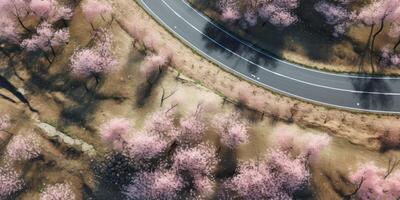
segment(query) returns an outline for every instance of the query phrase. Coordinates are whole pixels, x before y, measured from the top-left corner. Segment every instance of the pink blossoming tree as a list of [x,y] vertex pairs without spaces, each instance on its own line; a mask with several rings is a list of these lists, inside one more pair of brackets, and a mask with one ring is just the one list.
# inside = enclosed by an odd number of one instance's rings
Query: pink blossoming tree
[[0,131],[2,131],[6,129],[10,126],[10,117],[8,115],[4,115],[0,117]]
[[[61,5],[56,1],[52,0],[4,0],[0,2],[0,13],[1,25],[5,28],[0,31],[0,39],[5,40],[11,42],[15,44],[19,44],[22,37],[25,35],[21,28],[25,30],[25,32],[31,33],[35,31],[30,29],[23,24],[28,18],[32,16],[41,19],[39,20],[42,24],[44,20],[45,22],[50,24],[54,23],[60,20],[64,20],[64,25],[66,20],[70,20],[73,14],[72,9],[68,7]],[[34,32],[44,31],[43,30],[39,30]],[[42,26],[38,26],[38,28],[43,28]]]
[[41,152],[40,142],[38,138],[35,134],[36,133],[30,133],[25,135],[19,134],[13,137],[9,143],[6,148],[6,154],[7,158],[13,161],[26,161],[35,158],[39,156]]
[[[358,14],[356,19],[365,25],[371,27],[370,34],[367,43],[370,49],[370,62],[372,71],[374,72],[373,52],[375,47],[375,42],[376,38],[383,30],[385,23],[390,23],[397,20],[399,17],[400,12],[397,12],[397,10],[400,6],[400,1],[396,0],[377,0],[366,6],[361,9]],[[378,30],[373,33],[375,26],[379,26]]]
[[101,126],[100,129],[100,135],[103,141],[112,144],[113,147],[117,149],[121,149],[123,144],[123,136],[127,135],[131,130],[131,124],[128,119],[120,118],[114,118],[109,121]]
[[8,167],[0,167],[0,199],[5,199],[11,195],[12,194],[22,189],[23,185],[23,181],[20,179],[20,175],[15,171],[11,169]]
[[325,18],[327,24],[334,26],[334,30],[333,35],[336,37],[343,35],[351,24],[353,19],[353,14],[342,4],[337,5],[335,4],[324,1],[321,1],[314,6],[315,10],[322,14]]
[[317,160],[319,158],[322,151],[324,149],[330,144],[331,140],[331,139],[329,136],[325,135],[314,135],[306,138],[305,141],[307,143],[304,150],[303,149],[303,153],[305,157],[308,161],[313,162]]
[[126,196],[130,199],[134,200],[145,199],[151,200],[166,199],[178,199],[178,192],[184,187],[184,183],[183,183],[181,178],[177,175],[175,171],[171,170],[160,170],[153,172],[146,172],[138,173],[133,179],[131,184],[126,187],[125,192]]
[[[30,30],[25,26],[23,22],[30,12],[29,3],[29,1],[23,0],[2,0],[0,3],[0,15],[3,19],[7,18],[8,21],[11,21],[17,23],[24,29],[28,32],[30,32]],[[15,31],[19,31],[16,28]]]
[[73,191],[70,185],[71,184],[63,183],[62,184],[58,183],[60,184],[56,184],[45,187],[43,191],[40,194],[40,200],[75,200],[76,198],[76,196]]
[[380,61],[379,59],[380,66],[388,68],[393,67],[399,67],[400,65],[400,54],[396,53],[391,49],[388,47],[386,46],[381,49]]
[[52,23],[56,22],[60,20],[69,20],[73,17],[73,12],[71,8],[64,6],[60,5],[57,1],[53,0],[31,0],[30,5],[30,9],[36,16],[49,22]]
[[[230,22],[234,22],[244,17],[244,22],[246,22],[249,26],[253,26],[257,24],[257,19],[259,18],[272,24],[278,27],[286,27],[291,25],[298,21],[298,17],[293,14],[293,10],[299,6],[299,0],[273,0],[269,1],[263,0],[251,0],[247,1],[231,0],[221,0],[217,3],[221,11],[221,16],[222,20]],[[244,9],[239,9],[239,7],[242,8]]]
[[400,182],[400,175],[399,171],[393,171],[398,164],[394,165],[394,167],[390,166],[386,171],[378,167],[372,163],[367,163],[362,165],[355,171],[350,175],[350,181],[356,186],[356,190],[354,192],[351,196],[355,196],[360,199],[396,199],[400,198],[400,188],[399,190]]
[[48,22],[43,22],[43,23],[39,25],[37,29],[36,34],[31,37],[31,38],[23,40],[21,44],[22,47],[29,51],[42,50],[40,51],[44,52],[46,57],[50,64],[54,61],[52,60],[51,60],[47,54],[47,52],[51,50],[54,58],[56,56],[56,52],[54,48],[65,44],[69,41],[69,32],[67,28],[57,30],[53,29],[51,24],[47,23]]
[[292,12],[292,10],[298,7],[298,0],[274,0],[269,3],[266,3],[261,6],[258,11],[260,17],[268,21],[272,24],[278,27],[286,27],[298,21],[298,18]]
[[165,68],[167,68],[170,61],[170,58],[166,56],[168,55],[158,54],[153,54],[146,56],[144,62],[141,66],[141,74],[145,77],[147,82],[151,85],[153,85],[155,81],[159,78],[159,76]]
[[247,123],[242,120],[238,112],[231,112],[233,113],[223,114],[217,115],[214,119],[214,126],[218,131],[218,135],[219,133],[221,143],[231,149],[234,149],[243,144],[249,143],[248,142]]
[[95,30],[94,23],[96,19],[100,18],[104,21],[106,21],[106,17],[112,15],[112,6],[108,3],[103,1],[95,0],[88,0],[83,4],[82,9],[82,10],[86,20],[89,22],[93,30]]
[[174,162],[173,163],[173,168],[178,171],[188,172],[192,177],[194,177],[202,175],[206,175],[210,176],[215,169],[217,162],[216,154],[215,148],[208,144],[200,144],[192,148],[185,148],[178,150],[175,154],[173,158]]
[[145,124],[144,130],[149,134],[159,135],[160,136],[173,139],[177,136],[177,129],[174,123],[175,109],[172,105],[169,109],[160,111],[152,114]]
[[5,16],[2,14],[0,14],[0,26],[2,27],[0,30],[0,40],[5,41],[10,41],[10,42],[15,44],[19,43],[20,37],[19,31],[18,30],[18,26],[15,21],[14,21],[6,16]]
[[180,120],[180,128],[179,132],[178,139],[181,143],[196,143],[200,142],[204,135],[206,126],[203,117],[204,107],[200,104],[199,104],[195,112],[189,116]]
[[302,157],[292,158],[285,152],[278,150],[270,150],[266,161],[258,162],[250,161],[240,164],[237,174],[232,178],[223,184],[221,195],[228,199],[234,198],[249,199],[291,199],[295,191],[304,188],[308,183],[308,179],[310,175],[304,164],[304,160]]
[[117,66],[118,63],[114,57],[112,50],[112,38],[111,33],[105,30],[100,30],[98,33],[98,37],[96,43],[93,47],[77,50],[75,52],[71,58],[71,64],[72,74],[76,77],[82,78],[86,78],[90,77],[94,78],[96,82],[96,86],[99,84],[101,76],[105,74],[109,73],[118,69]]
[[209,198],[214,192],[214,188],[215,184],[213,180],[214,178],[213,174],[216,168],[218,160],[216,156],[216,152],[214,147],[209,144],[200,144],[193,147],[185,147],[180,149],[176,151],[173,157],[173,162],[172,169],[178,172],[183,179],[187,184],[187,185],[191,184],[191,192],[200,196],[204,198]]
[[234,0],[220,0],[219,3],[219,7],[221,10],[222,11],[221,18],[223,21],[232,22],[233,22],[241,18],[241,14],[240,14],[238,6],[238,2]]
[[153,135],[142,133],[138,133],[138,134],[126,140],[124,145],[123,147],[122,154],[136,162],[141,163],[147,162],[152,159],[157,157],[163,154],[168,147],[168,143],[164,139],[157,135]]

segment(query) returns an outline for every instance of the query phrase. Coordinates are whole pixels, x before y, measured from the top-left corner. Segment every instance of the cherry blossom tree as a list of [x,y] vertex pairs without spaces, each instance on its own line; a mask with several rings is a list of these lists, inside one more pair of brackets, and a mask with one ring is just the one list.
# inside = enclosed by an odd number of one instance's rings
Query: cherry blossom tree
[[[49,0],[4,0],[0,2],[0,14],[1,24],[3,28],[0,32],[0,39],[9,41],[19,45],[21,37],[25,34],[20,30],[21,26],[26,32],[31,33],[35,30],[31,30],[24,25],[24,21],[29,17],[32,16],[40,18],[42,23],[45,21],[51,24],[56,22],[60,20],[70,20],[73,14],[72,9],[68,7],[59,4],[57,1]],[[38,26],[39,28],[43,28],[43,26]]]
[[164,153],[168,146],[168,142],[164,140],[164,139],[157,135],[153,135],[142,133],[138,133],[138,134],[130,138],[125,141],[126,142],[123,147],[122,154],[129,158],[130,158],[134,161],[145,164],[147,163],[142,163],[161,155]]
[[246,199],[291,199],[294,192],[305,187],[307,185],[310,174],[304,164],[304,160],[302,157],[292,158],[285,152],[278,150],[270,150],[266,160],[261,162],[249,161],[240,164],[236,175],[223,184],[221,195],[227,199],[237,198]]
[[146,199],[150,200],[167,199],[178,199],[178,193],[184,186],[182,179],[177,175],[175,171],[171,170],[158,170],[154,172],[142,172],[133,177],[131,184],[126,187],[124,192],[128,199],[137,200]]
[[201,199],[212,199],[213,195],[215,192],[215,181],[207,177],[203,176],[196,176],[194,179],[194,188]]
[[54,48],[55,47],[63,45],[67,43],[69,39],[69,32],[67,28],[56,30],[52,28],[52,25],[47,22],[43,22],[43,23],[39,25],[36,31],[36,34],[31,37],[31,38],[23,40],[21,44],[22,47],[29,51],[32,51],[39,50],[43,51],[46,55],[45,55],[50,64],[51,63],[53,62],[46,53],[51,50],[54,58],[56,56],[56,52]]
[[148,31],[146,25],[141,21],[135,21],[135,22],[125,25],[127,31],[130,36],[134,39],[133,43],[132,43],[134,47],[137,42],[143,42],[144,37],[147,35]]
[[192,114],[185,118],[181,119],[180,124],[180,128],[179,132],[178,139],[181,143],[196,143],[200,142],[204,135],[206,126],[203,117],[204,108],[200,103],[197,107],[196,111]]
[[387,184],[386,182],[387,188],[388,193],[387,191],[389,198],[387,199],[396,199],[400,198],[400,172],[398,171],[396,171],[386,178]]
[[236,82],[234,86],[233,91],[238,101],[239,106],[244,105],[248,105],[253,102],[249,100],[254,96],[253,91],[246,85],[242,83],[244,82]]
[[290,151],[294,148],[295,144],[294,138],[296,137],[296,130],[295,130],[291,127],[283,126],[285,127],[277,127],[275,131],[276,132],[274,140],[276,140],[276,142],[280,150],[281,149],[282,151],[286,151],[288,152]]
[[30,30],[25,26],[23,22],[30,12],[29,3],[29,1],[25,0],[2,0],[0,3],[0,12],[2,17],[4,18],[8,18],[8,20],[14,21],[18,23],[24,29],[28,32],[30,32]]
[[397,40],[397,41],[393,47],[392,51],[395,52],[396,52],[397,47],[400,45],[400,24],[397,22],[393,22],[395,23],[392,23],[389,31],[388,34],[390,37],[398,39]]
[[34,134],[36,133],[28,133],[30,134],[22,135],[24,134],[19,134],[13,137],[7,146],[5,151],[6,153],[6,157],[11,160],[14,161],[26,161],[37,157],[40,155],[41,151],[40,143],[38,137]]
[[8,115],[4,115],[0,117],[0,131],[2,131],[6,129],[10,126],[10,117]]
[[170,59],[165,55],[162,54],[160,55],[157,54],[147,55],[146,57],[143,64],[141,66],[141,74],[146,78],[147,82],[151,85],[157,80],[159,76],[162,72],[164,68],[167,68]]
[[265,3],[259,8],[258,12],[260,17],[268,21],[272,24],[278,27],[286,27],[291,25],[298,21],[298,17],[293,14],[292,10],[297,8],[299,3],[298,0],[273,0],[269,3]]
[[232,22],[233,22],[241,18],[241,14],[240,14],[238,6],[238,2],[234,0],[220,0],[219,3],[219,7],[221,10],[222,11],[221,18],[223,21]]
[[331,139],[329,136],[325,135],[311,135],[313,136],[306,137],[304,140],[305,144],[306,143],[303,153],[305,157],[308,161],[312,162],[316,161],[319,157],[321,153],[322,150],[330,143]]
[[350,181],[357,186],[355,194],[359,199],[387,199],[386,193],[384,192],[385,188],[385,181],[383,178],[384,174],[384,170],[378,168],[372,163],[366,163],[368,164],[361,165],[355,172],[350,175]]
[[386,46],[381,49],[381,53],[379,62],[380,66],[389,68],[390,67],[399,67],[400,65],[400,54],[395,53],[394,51],[387,46]]
[[96,82],[96,87],[99,83],[100,79],[103,74],[109,73],[118,69],[117,66],[118,62],[116,61],[112,52],[112,38],[111,33],[103,29],[98,32],[97,40],[95,46],[88,48],[77,50],[75,52],[71,58],[71,64],[72,74],[77,77],[82,78],[93,77]]
[[86,20],[89,22],[93,30],[95,30],[94,24],[95,20],[99,18],[99,17],[105,21],[106,21],[105,15],[106,16],[112,15],[112,7],[109,3],[97,0],[88,0],[83,4],[82,9],[82,10]]
[[44,188],[44,189],[40,194],[40,200],[75,200],[76,198],[76,196],[73,191],[70,185],[71,184],[63,183],[59,183],[57,184],[51,185]]
[[177,135],[177,129],[174,124],[175,106],[171,106],[170,108],[152,114],[148,120],[146,121],[144,129],[147,133],[161,136],[169,138],[175,138]]
[[352,12],[349,11],[343,4],[348,3],[346,2],[338,5],[324,1],[320,1],[319,3],[315,4],[314,9],[323,15],[325,19],[327,24],[334,26],[334,29],[333,36],[337,37],[344,34],[350,25],[352,24],[353,16]]
[[100,135],[103,141],[108,142],[106,143],[111,143],[114,148],[118,149],[122,149],[123,138],[122,137],[128,134],[131,130],[131,124],[128,119],[122,118],[114,118],[109,121],[101,126],[100,129]]
[[5,199],[11,195],[12,194],[22,189],[23,185],[23,181],[20,178],[20,174],[13,170],[9,167],[5,166],[7,167],[0,167],[0,199]]
[[180,171],[189,173],[193,177],[204,175],[208,175],[210,176],[215,169],[217,163],[216,152],[214,147],[208,144],[200,144],[192,148],[183,148],[178,150],[173,157],[173,167],[176,171]]
[[[392,22],[398,19],[398,15],[400,14],[397,10],[400,5],[400,1],[396,0],[377,0],[366,6],[361,9],[357,15],[357,19],[364,24],[371,27],[371,30],[367,45],[371,44],[370,45],[370,62],[372,71],[374,72],[373,53],[376,38],[383,30],[385,22]],[[375,25],[379,25],[378,29],[374,34],[373,32]]]
[[173,160],[172,169],[180,174],[186,185],[190,187],[191,193],[196,194],[203,198],[209,198],[214,192],[214,186],[215,186],[213,174],[216,168],[218,160],[216,157],[216,152],[214,147],[209,144],[200,144],[193,147],[184,147],[177,150],[173,156]]
[[285,191],[290,194],[294,193],[296,190],[300,189],[307,184],[310,175],[307,168],[304,164],[306,161],[302,155],[292,158],[291,159],[291,155],[287,152],[279,150],[270,150],[267,156],[268,157],[267,162],[268,167],[275,180],[275,184],[279,187]]
[[156,32],[152,31],[147,31],[145,36],[143,37],[142,41],[144,48],[144,50],[149,52],[156,53],[160,53],[162,52],[157,52],[157,49],[160,48],[162,39],[160,34]]
[[71,8],[64,6],[60,5],[57,1],[53,0],[31,0],[30,3],[29,7],[31,11],[32,12],[38,17],[51,23],[58,22],[56,21],[63,20],[69,20],[73,17],[73,12]]
[[[230,22],[234,22],[244,17],[244,21],[250,26],[256,25],[258,17],[262,19],[269,22],[274,25],[281,28],[286,27],[298,21],[297,16],[293,14],[293,10],[299,6],[299,0],[273,0],[269,1],[261,0],[251,0],[247,1],[231,0],[220,0],[218,6],[222,13],[221,18],[222,20]],[[245,9],[238,9],[242,7]]]
[[242,120],[239,113],[237,112],[231,112],[233,113],[223,114],[217,115],[214,119],[214,126],[218,131],[218,135],[219,133],[221,143],[231,149],[235,149],[236,148],[240,145],[248,143],[247,123]]
[[396,19],[391,25],[389,30],[387,34],[392,38],[398,39],[397,40],[392,49],[387,45],[382,48],[381,49],[379,61],[380,66],[389,68],[390,67],[399,67],[400,65],[400,54],[396,52],[397,47],[400,45],[400,25],[398,21],[398,19]]
[[0,26],[2,27],[0,30],[0,40],[5,41],[10,41],[10,42],[15,44],[19,43],[20,35],[18,29],[18,25],[13,20],[8,17],[7,17],[2,14],[0,14]]

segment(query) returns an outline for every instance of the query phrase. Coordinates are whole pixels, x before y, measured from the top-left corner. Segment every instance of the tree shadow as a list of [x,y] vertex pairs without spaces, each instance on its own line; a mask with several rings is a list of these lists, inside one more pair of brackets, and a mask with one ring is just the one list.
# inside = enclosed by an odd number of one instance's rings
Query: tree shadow
[[355,97],[359,100],[360,108],[364,109],[383,110],[387,110],[393,107],[394,102],[392,95],[376,94],[372,94],[369,92],[391,93],[392,89],[390,88],[388,83],[383,79],[366,78],[360,79],[355,78],[351,80],[355,91],[364,91],[361,93],[354,93]]
[[[257,73],[258,69],[257,65],[260,65],[264,67],[272,68],[276,67],[275,60],[263,54],[263,50],[247,41],[239,36],[236,36],[235,33],[230,32],[229,29],[224,30],[224,32],[219,29],[212,23],[208,23],[203,31],[206,36],[203,36],[203,41],[206,41],[206,46],[208,50],[219,53],[224,57],[232,62],[236,61],[236,63],[229,67],[240,65],[239,67],[247,67],[249,71],[253,73]],[[243,63],[244,58],[247,62]],[[235,38],[240,38],[240,41]],[[252,48],[258,49],[256,51]],[[224,26],[219,24],[217,25]]]
[[232,177],[235,175],[236,171],[238,165],[235,152],[234,151],[234,150],[226,148],[227,147],[221,147],[219,151],[220,158],[217,170],[216,171],[215,177],[218,179],[223,179]]
[[126,198],[122,193],[123,187],[129,184],[134,174],[137,170],[132,166],[127,158],[122,155],[118,154],[109,155],[109,159],[103,160],[105,161],[97,162],[92,164],[92,169],[95,174],[97,178],[98,183],[96,188],[92,191],[92,195],[97,199],[118,200]]
[[[285,28],[279,28],[267,22],[259,22],[255,27],[243,27],[241,21],[232,24],[223,22],[216,17],[218,10],[215,3],[208,1],[198,0],[193,4],[197,9],[210,12],[213,17],[216,24],[234,36],[232,37],[220,30],[210,23],[207,24],[203,31],[207,37],[203,35],[203,40],[207,42],[206,46],[209,50],[222,52],[227,51],[208,38],[211,38],[221,45],[254,63],[270,69],[277,67],[275,60],[268,57],[265,54],[271,55],[278,58],[282,58],[284,53],[289,50],[295,52],[299,51],[311,60],[330,63],[334,52],[335,45],[345,42],[349,42],[353,47],[354,52],[358,54],[362,52],[362,44],[346,36],[336,37],[332,35],[334,29],[332,25],[326,24],[324,17],[314,9],[314,4],[318,2],[317,0],[312,0],[306,3],[301,3],[299,8],[296,9],[294,13],[298,16],[299,20],[297,23]],[[258,68],[248,64],[248,72],[256,73]],[[232,58],[233,55],[225,54],[226,58]],[[245,44],[239,42],[234,37],[238,38],[244,42]],[[357,62],[350,59],[350,62]],[[348,63],[352,65],[357,63]]]
[[140,108],[142,108],[146,103],[148,99],[151,95],[154,89],[164,76],[164,71],[159,72],[158,70],[150,75],[149,76],[146,81],[145,81],[138,85],[138,87],[136,91],[136,106]]

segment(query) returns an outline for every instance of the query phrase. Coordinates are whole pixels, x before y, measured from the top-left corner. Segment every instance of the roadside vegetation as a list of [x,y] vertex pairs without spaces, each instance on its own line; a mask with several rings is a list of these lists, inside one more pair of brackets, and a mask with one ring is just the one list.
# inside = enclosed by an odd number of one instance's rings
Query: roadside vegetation
[[276,0],[271,1],[259,0],[244,1],[236,0],[223,0],[215,1],[191,0],[194,6],[203,11],[215,21],[225,26],[228,30],[257,44],[268,51],[276,55],[305,66],[328,70],[328,71],[370,73],[377,74],[399,74],[398,50],[399,40],[399,2],[395,0],[391,1],[385,0],[378,1],[336,0],[307,1],[295,0]]

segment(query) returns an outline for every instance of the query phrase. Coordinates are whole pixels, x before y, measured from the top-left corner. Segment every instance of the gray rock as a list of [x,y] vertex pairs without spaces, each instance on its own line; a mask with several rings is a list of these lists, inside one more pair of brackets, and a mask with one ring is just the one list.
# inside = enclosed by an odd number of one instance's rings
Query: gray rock
[[94,147],[91,145],[81,140],[77,139],[75,139],[59,131],[54,127],[46,123],[39,123],[35,125],[42,130],[42,131],[48,138],[57,139],[59,143],[64,143],[64,144],[73,148],[81,151],[86,154],[90,157],[92,157],[96,155],[96,151]]

